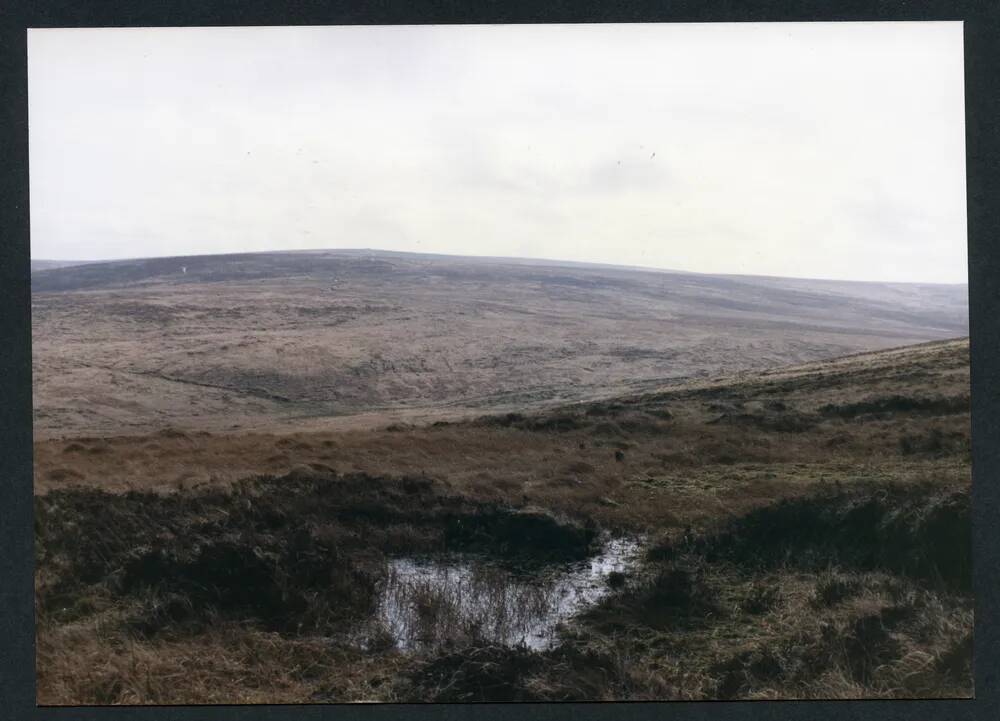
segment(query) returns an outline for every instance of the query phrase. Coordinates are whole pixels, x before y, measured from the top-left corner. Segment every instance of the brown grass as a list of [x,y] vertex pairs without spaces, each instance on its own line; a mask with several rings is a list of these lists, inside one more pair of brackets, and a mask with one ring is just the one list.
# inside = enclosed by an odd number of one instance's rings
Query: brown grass
[[[153,434],[43,439],[36,443],[36,489],[44,523],[38,531],[38,686],[40,703],[179,703],[336,700],[476,700],[477,687],[492,700],[968,696],[971,692],[971,600],[968,589],[880,557],[848,552],[847,535],[832,534],[824,543],[786,528],[768,557],[763,519],[788,519],[791,508],[814,520],[853,518],[865,539],[896,539],[936,518],[924,500],[964,491],[969,485],[969,416],[952,404],[928,405],[926,399],[968,396],[968,344],[956,341],[719,382],[707,382],[545,412],[432,425],[384,423],[377,427],[265,433],[219,433],[169,427]],[[376,556],[441,546],[448,504],[477,513],[526,512],[559,519],[558,527],[627,529],[649,534],[660,548],[674,548],[621,580],[615,597],[566,631],[562,645],[544,654],[486,646],[434,655],[407,657],[387,647],[360,652],[320,622],[303,629],[264,623],[244,606],[226,611],[216,596],[199,607],[195,624],[174,617],[201,597],[185,588],[140,588],[132,594],[119,585],[127,559],[165,549],[185,569],[198,568],[196,547],[228,542],[286,568],[293,548],[312,555],[334,548],[353,564],[357,550],[368,547]],[[894,515],[838,515],[838,498],[876,488],[895,488],[910,510]],[[269,508],[299,522],[314,538],[302,547],[267,524]],[[409,501],[403,477],[433,478],[432,486],[419,486]],[[823,413],[824,406],[864,408],[882,403],[875,412]],[[368,473],[346,496],[341,474]],[[815,562],[797,566],[780,559],[808,556]],[[886,407],[883,400],[901,397],[915,401]],[[948,548],[966,535],[960,522]],[[159,618],[157,631],[135,622]],[[238,483],[265,473],[271,480]]]

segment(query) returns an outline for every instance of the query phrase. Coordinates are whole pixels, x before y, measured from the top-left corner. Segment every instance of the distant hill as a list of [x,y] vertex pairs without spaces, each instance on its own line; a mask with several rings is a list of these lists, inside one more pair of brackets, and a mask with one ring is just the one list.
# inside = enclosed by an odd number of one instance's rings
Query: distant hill
[[37,429],[87,429],[113,432],[172,424],[222,427],[311,422],[358,413],[427,412],[458,415],[492,409],[524,410],[648,390],[674,381],[756,371],[861,352],[968,335],[967,286],[829,281],[686,273],[575,263],[346,250],[242,254],[99,262],[36,271],[32,276]]
[[30,268],[32,273],[39,271],[55,269],[82,265],[100,261],[64,260],[56,260],[30,259]]

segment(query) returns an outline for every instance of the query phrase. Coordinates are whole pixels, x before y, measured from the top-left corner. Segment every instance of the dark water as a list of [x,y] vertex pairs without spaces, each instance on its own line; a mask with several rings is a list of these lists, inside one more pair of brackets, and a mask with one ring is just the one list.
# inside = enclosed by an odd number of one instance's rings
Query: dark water
[[391,561],[370,634],[404,651],[421,650],[472,641],[526,646],[540,651],[554,644],[558,625],[612,592],[607,579],[612,572],[626,572],[638,557],[640,546],[637,539],[608,539],[598,554],[581,562],[550,567],[532,574],[508,569],[479,557],[458,555],[433,558],[398,558]]

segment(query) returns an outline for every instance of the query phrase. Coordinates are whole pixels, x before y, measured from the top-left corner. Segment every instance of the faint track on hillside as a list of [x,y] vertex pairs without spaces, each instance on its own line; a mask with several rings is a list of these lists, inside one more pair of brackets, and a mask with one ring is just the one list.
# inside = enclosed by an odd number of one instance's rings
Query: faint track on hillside
[[239,395],[250,396],[285,403],[292,402],[292,399],[264,388],[251,387],[245,388],[192,380],[169,375],[160,371],[150,371],[138,370],[81,362],[77,361],[79,365],[84,367],[139,376],[156,378],[165,381],[221,390]]

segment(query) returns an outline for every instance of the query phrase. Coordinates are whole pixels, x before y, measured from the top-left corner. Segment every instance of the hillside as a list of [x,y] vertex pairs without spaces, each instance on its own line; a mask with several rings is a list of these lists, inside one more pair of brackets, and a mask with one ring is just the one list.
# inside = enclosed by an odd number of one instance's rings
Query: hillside
[[[969,342],[956,339],[723,378],[675,384],[647,392],[531,412],[493,413],[456,422],[288,432],[212,432],[173,428],[149,434],[40,440],[35,446],[39,701],[43,704],[636,700],[748,698],[866,698],[969,697],[972,693],[972,605],[969,524]],[[462,622],[451,594],[487,594],[490,623],[516,621],[496,612],[561,604],[548,579],[570,569],[593,568],[605,534],[635,542],[641,551],[603,579],[591,606],[555,628],[542,648],[496,642],[486,625]],[[481,565],[474,585],[400,584],[399,574],[414,553],[423,559],[475,558]],[[387,588],[412,600],[416,637],[445,640],[409,648],[383,620]]]
[[584,264],[361,251],[306,251],[117,261],[43,270],[32,273],[36,432],[40,437],[147,432],[168,426],[210,430],[374,424],[389,416],[405,420],[449,419],[498,410],[522,411],[651,390],[669,382],[718,376],[967,334],[966,286],[859,283],[677,273]]
[[[947,450],[968,440],[969,355],[967,339],[855,355],[826,362],[774,369],[766,373],[681,384],[633,396],[574,404],[530,414],[498,413],[456,421],[414,425],[385,418],[367,425],[308,430],[287,429],[211,432],[172,427],[143,435],[82,434],[78,439],[38,439],[35,448],[36,492],[83,483],[111,489],[146,488],[165,490],[211,482],[229,482],[260,473],[283,473],[313,464],[336,471],[395,475],[419,472],[441,477],[489,497],[519,500],[523,493],[562,496],[570,490],[573,504],[587,497],[587,511],[601,516],[664,511],[700,515],[713,513],[703,497],[697,504],[681,503],[675,493],[699,487],[700,477],[708,473],[731,503],[748,504],[796,489],[804,479],[842,475],[838,467],[860,478],[880,458],[917,467],[941,462],[934,453],[902,454],[900,446],[936,427]],[[626,494],[614,508],[600,503],[612,486]],[[615,462],[615,449],[627,452],[627,462]],[[646,483],[666,472],[671,483]],[[741,480],[745,467],[755,468],[745,484]],[[586,482],[577,487],[564,483],[573,478]],[[634,477],[640,485],[619,485]]]
[[82,265],[98,261],[64,260],[31,259],[30,264],[30,269],[33,274],[37,272]]

